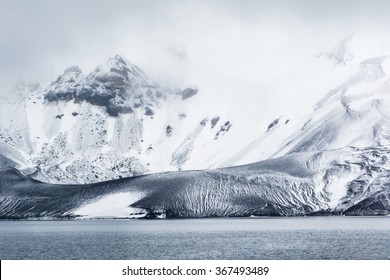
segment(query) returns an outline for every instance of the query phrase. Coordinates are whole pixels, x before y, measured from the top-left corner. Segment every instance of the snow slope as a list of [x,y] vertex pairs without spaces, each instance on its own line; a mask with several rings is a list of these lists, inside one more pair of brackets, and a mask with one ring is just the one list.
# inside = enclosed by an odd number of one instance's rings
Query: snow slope
[[187,88],[183,90],[175,90],[165,89],[149,79],[140,69],[120,56],[116,56],[85,77],[77,66],[70,67],[46,88],[22,89],[23,100],[10,100],[3,108],[12,108],[11,112],[5,110],[1,119],[0,142],[0,149],[5,155],[9,155],[21,165],[21,169],[42,181],[61,183],[86,183],[132,176],[148,173],[189,168],[206,168],[218,163],[219,159],[211,160],[198,157],[205,152],[223,154],[225,145],[221,144],[232,125],[228,118],[211,113],[206,115],[198,112],[192,101],[197,98],[198,92],[197,88]]
[[291,119],[284,117],[276,119],[269,129],[251,143],[242,149],[222,165],[229,166],[233,164],[243,164],[255,161],[259,159],[265,159],[297,152],[330,150],[352,146],[362,148],[366,147],[389,146],[389,142],[390,92],[390,80],[383,69],[382,64],[389,57],[376,57],[361,62],[358,68],[347,80],[330,91],[316,104],[311,112],[299,118]]

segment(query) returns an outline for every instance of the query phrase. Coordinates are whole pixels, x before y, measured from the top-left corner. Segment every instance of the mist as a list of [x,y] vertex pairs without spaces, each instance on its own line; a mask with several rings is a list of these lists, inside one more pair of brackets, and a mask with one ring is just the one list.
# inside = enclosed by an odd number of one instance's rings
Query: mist
[[44,85],[57,77],[68,65],[79,65],[86,74],[116,54],[121,54],[140,67],[152,78],[163,86],[178,88],[191,85],[198,86],[202,95],[217,99],[222,94],[226,97],[240,95],[250,98],[257,96],[266,102],[286,97],[271,89],[281,78],[293,74],[295,70],[311,61],[316,54],[331,50],[340,40],[352,34],[362,34],[356,54],[376,56],[390,53],[389,40],[385,38],[386,28],[390,23],[386,13],[390,7],[389,1],[257,1],[253,0],[239,1],[105,1],[92,1],[2,0],[0,14],[0,78],[1,88],[10,87],[20,82],[37,80]]

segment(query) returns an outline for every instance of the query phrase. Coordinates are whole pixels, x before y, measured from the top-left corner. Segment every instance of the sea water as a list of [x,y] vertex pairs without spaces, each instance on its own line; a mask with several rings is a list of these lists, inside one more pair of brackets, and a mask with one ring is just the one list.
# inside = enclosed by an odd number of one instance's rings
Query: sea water
[[0,259],[300,259],[390,259],[390,217],[292,217],[287,218],[228,218],[145,220],[78,220],[56,221],[0,221]]

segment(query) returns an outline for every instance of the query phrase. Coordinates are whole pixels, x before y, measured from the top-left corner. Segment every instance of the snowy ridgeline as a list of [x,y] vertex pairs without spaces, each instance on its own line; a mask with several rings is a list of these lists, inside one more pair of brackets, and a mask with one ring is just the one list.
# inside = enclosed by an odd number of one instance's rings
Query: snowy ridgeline
[[86,185],[52,185],[35,181],[13,169],[1,170],[0,183],[0,217],[4,219],[87,218],[140,218],[145,217],[154,218],[199,217],[269,215],[275,216],[336,214],[355,215],[390,215],[390,198],[389,177],[390,167],[387,160],[390,151],[384,148],[358,149],[350,148],[336,151],[296,153],[292,155],[243,166],[205,171],[187,171],[163,173]]

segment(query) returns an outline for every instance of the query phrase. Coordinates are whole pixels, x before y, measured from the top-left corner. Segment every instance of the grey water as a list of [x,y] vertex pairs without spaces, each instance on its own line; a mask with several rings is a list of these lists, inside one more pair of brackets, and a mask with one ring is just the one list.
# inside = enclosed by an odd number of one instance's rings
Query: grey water
[[219,218],[163,220],[84,220],[62,221],[0,221],[0,259],[196,259],[296,259],[300,260],[313,259],[390,259],[390,217],[298,217],[296,218]]

